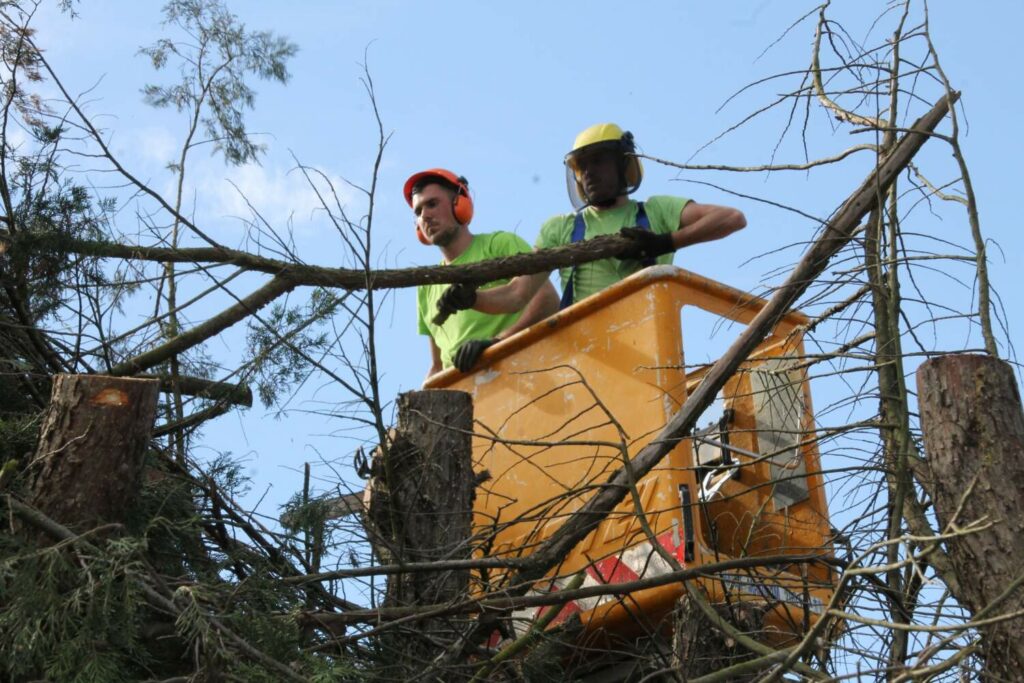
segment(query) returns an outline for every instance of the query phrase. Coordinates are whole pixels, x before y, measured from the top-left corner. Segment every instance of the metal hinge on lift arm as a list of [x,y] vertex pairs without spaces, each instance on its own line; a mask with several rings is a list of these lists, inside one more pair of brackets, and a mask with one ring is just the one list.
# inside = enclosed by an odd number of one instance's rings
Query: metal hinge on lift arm
[[[744,463],[734,458],[735,455],[743,455],[756,461],[766,459],[766,454],[751,451],[731,444],[729,436],[731,423],[735,414],[734,409],[725,409],[719,421],[695,432],[692,437],[696,476],[699,485],[700,502],[710,502],[726,482],[732,479],[740,480]],[[786,481],[776,481],[775,488],[786,487],[787,502],[776,504],[782,507],[807,498],[806,483],[802,487]]]
[[724,410],[720,419],[704,428],[696,431],[692,437],[697,479],[700,483],[699,490],[700,502],[709,502],[719,491],[726,481],[740,478],[740,463],[733,458],[732,451],[745,452],[730,445],[729,438],[729,428],[736,412],[730,408]]

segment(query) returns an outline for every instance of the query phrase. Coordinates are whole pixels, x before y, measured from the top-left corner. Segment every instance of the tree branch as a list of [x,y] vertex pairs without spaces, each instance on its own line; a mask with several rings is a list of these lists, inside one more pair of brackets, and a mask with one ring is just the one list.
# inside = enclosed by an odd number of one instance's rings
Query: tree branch
[[278,276],[251,294],[215,316],[149,351],[124,361],[111,368],[109,374],[116,376],[133,375],[158,365],[175,355],[210,338],[262,308],[278,297],[294,289],[298,284],[286,276]]
[[42,250],[58,243],[62,249],[87,256],[159,262],[219,263],[288,278],[296,286],[317,286],[338,288],[350,291],[417,287],[421,285],[463,282],[480,284],[498,279],[542,272],[617,256],[634,244],[631,240],[617,235],[599,236],[579,243],[465,265],[453,266],[431,266],[397,269],[366,270],[305,265],[278,259],[272,259],[241,251],[223,248],[183,248],[151,247],[82,240],[70,240],[55,233],[13,234],[0,229],[0,243],[9,242],[12,249]]

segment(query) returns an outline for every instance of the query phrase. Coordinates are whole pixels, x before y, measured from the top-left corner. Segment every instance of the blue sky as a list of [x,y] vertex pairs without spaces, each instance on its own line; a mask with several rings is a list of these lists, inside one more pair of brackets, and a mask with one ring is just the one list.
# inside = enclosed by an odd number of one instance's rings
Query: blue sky
[[[798,138],[792,135],[776,148],[786,112],[776,110],[705,148],[704,144],[780,93],[796,88],[799,76],[771,81],[724,103],[750,82],[809,65],[813,20],[800,22],[772,46],[813,5],[773,0],[728,3],[636,2],[628,9],[616,2],[358,2],[233,2],[231,8],[252,29],[273,29],[299,44],[289,85],[256,84],[259,96],[247,124],[269,148],[260,166],[231,169],[200,151],[190,172],[192,208],[202,228],[230,246],[247,246],[238,216],[248,213],[236,187],[277,227],[291,226],[300,256],[313,264],[346,265],[340,243],[295,166],[295,158],[332,178],[354,216],[366,211],[361,198],[344,183],[368,184],[377,141],[373,113],[361,80],[364,62],[373,79],[384,130],[391,135],[381,166],[374,229],[375,257],[382,268],[437,262],[437,253],[416,243],[400,187],[408,174],[426,167],[447,166],[468,177],[476,199],[476,231],[513,230],[532,243],[544,218],[568,210],[562,159],[577,131],[593,123],[612,120],[633,131],[643,153],[681,162],[746,165],[803,160]],[[1023,102],[1007,57],[1024,19],[1024,3],[994,0],[984,3],[934,2],[931,7],[932,37],[953,85],[962,90],[968,131],[962,143],[977,191],[984,234],[1002,247],[991,251],[993,283],[1005,298],[1011,338],[1019,338],[1024,308],[1016,295],[1024,245],[1015,215],[1017,164],[1024,151],[1017,121]],[[37,39],[70,91],[87,92],[88,110],[107,131],[121,161],[160,190],[170,188],[170,175],[164,168],[184,133],[181,118],[145,107],[139,88],[163,80],[136,51],[160,35],[159,2],[82,2],[73,21],[46,4],[39,13]],[[698,246],[677,254],[676,264],[741,288],[758,291],[800,254],[793,246],[812,239],[814,224],[798,215],[706,185],[712,183],[743,194],[793,205],[814,216],[827,216],[858,184],[871,161],[866,157],[859,166],[813,174],[728,175],[670,169],[648,162],[640,195],[675,194],[743,208],[750,226],[727,242]],[[303,461],[347,462],[359,436],[339,430],[338,421],[304,413],[346,400],[335,384],[306,385],[284,418],[270,419],[259,408],[222,418],[206,430],[207,447],[246,456],[256,498],[266,494],[266,505],[278,504],[300,485]],[[413,290],[400,290],[381,308],[379,344],[386,396],[418,387],[428,364],[426,340],[416,335]],[[807,137],[815,153],[830,154],[866,140],[815,111]],[[884,3],[840,3],[831,11],[856,38],[873,45],[886,37],[868,32]],[[943,239],[968,243],[963,214],[938,211],[944,220],[927,227]],[[951,173],[947,150],[934,144],[929,156]],[[328,486],[339,470],[321,465],[322,486]],[[231,342],[221,341],[210,350],[231,356]],[[125,211],[120,228],[130,233],[132,216]],[[964,333],[963,346],[978,345]]]

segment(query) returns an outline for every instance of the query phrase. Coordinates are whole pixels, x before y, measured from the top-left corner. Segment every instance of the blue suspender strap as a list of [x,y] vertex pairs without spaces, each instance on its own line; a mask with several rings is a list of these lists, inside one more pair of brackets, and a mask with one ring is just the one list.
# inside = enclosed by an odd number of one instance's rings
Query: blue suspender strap
[[[577,268],[574,264],[563,290],[560,306],[560,310],[566,308],[572,304],[574,299],[574,280]],[[572,244],[582,241],[584,237],[586,227],[582,209],[575,214],[573,229],[570,242]],[[650,224],[643,202],[637,202],[636,226],[646,230],[651,231]],[[645,268],[654,265],[656,262],[652,257],[641,262]]]
[[571,237],[570,243],[576,243],[584,240],[586,226],[582,210],[575,214],[573,230]]
[[651,231],[650,224],[644,205],[643,201],[638,201],[637,205],[636,226],[649,231]]
[[[573,285],[577,267],[574,265],[571,269],[568,279],[564,287],[560,305],[560,310],[568,307],[573,303],[574,295],[574,289]],[[583,240],[586,227],[582,210],[575,214],[573,230],[570,241],[571,244],[579,242]]]

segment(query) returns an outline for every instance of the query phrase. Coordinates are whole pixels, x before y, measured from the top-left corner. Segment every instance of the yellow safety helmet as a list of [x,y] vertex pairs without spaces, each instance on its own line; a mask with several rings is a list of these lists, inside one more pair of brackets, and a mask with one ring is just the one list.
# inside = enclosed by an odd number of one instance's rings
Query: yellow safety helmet
[[566,178],[569,197],[575,209],[578,210],[593,202],[583,189],[578,163],[578,159],[590,153],[604,149],[612,149],[621,152],[621,160],[619,165],[620,177],[620,193],[630,194],[636,191],[640,185],[643,175],[643,167],[636,154],[635,145],[632,133],[623,130],[615,123],[602,123],[591,126],[577,135],[571,151],[565,156]]

